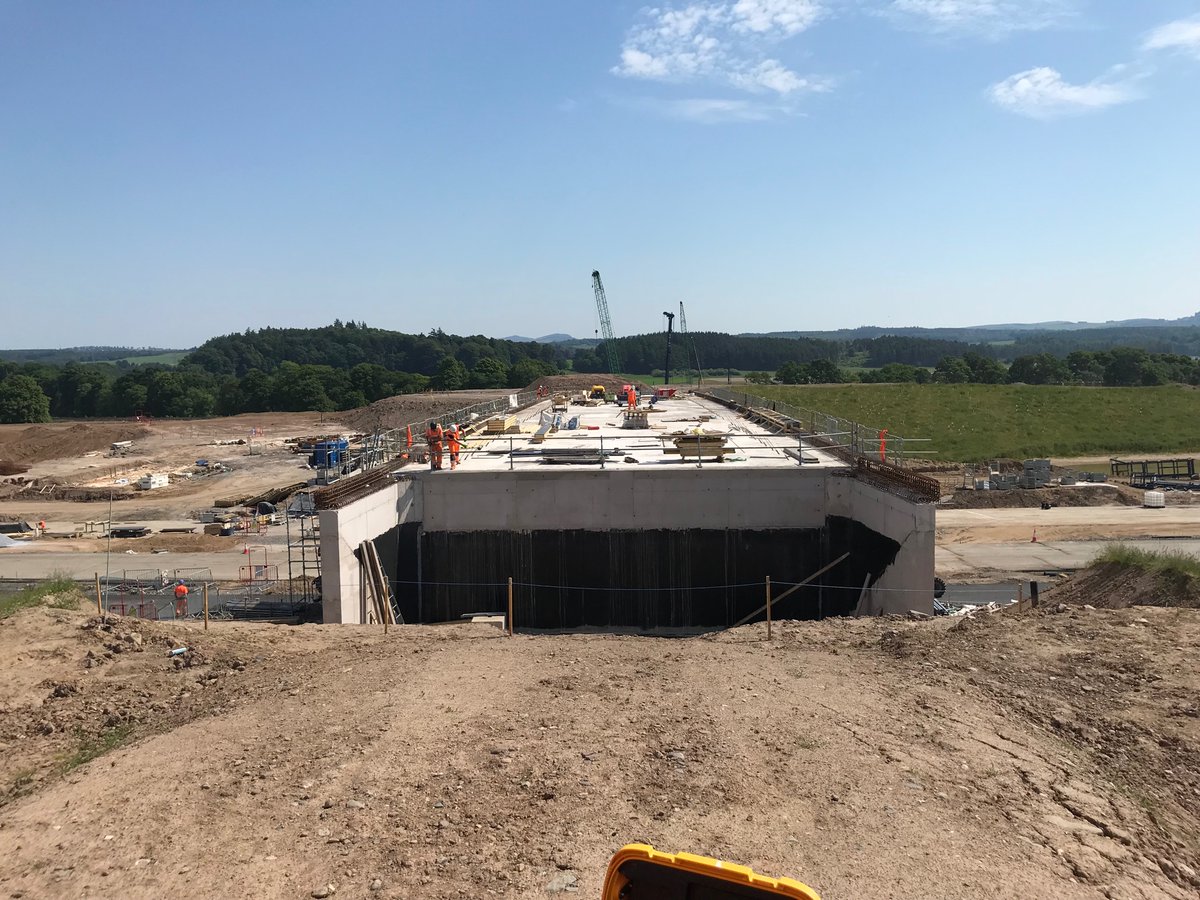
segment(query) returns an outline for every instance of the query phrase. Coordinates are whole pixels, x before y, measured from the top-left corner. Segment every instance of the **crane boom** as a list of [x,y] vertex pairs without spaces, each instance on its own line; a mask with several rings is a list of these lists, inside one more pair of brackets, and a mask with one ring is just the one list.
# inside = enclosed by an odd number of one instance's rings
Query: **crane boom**
[[687,335],[687,343],[690,347],[695,361],[697,380],[697,386],[702,382],[702,372],[697,347],[694,339],[688,331],[683,301],[679,301],[679,316],[680,324],[679,331],[681,336]]
[[595,269],[592,273],[593,287],[603,340],[605,345],[608,367],[610,374],[619,374],[620,367],[610,315],[605,292],[599,271]]

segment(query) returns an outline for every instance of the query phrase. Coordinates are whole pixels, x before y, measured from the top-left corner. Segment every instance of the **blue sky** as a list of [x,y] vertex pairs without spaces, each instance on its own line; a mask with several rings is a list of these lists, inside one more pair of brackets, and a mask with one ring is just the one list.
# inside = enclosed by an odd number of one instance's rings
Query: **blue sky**
[[0,0],[0,347],[106,344],[185,346],[245,327],[320,325],[341,317],[406,331],[593,335],[596,325],[589,272],[602,270],[617,334],[654,331],[682,299],[692,330],[758,331],[1188,315],[1200,307],[1200,3],[1195,0],[723,0],[668,5],[572,0],[513,2],[69,2]]

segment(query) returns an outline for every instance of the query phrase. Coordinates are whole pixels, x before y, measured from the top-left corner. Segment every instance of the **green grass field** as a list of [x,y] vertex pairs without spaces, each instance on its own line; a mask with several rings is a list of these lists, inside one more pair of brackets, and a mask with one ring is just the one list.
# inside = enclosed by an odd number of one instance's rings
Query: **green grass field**
[[1176,452],[1187,455],[1200,451],[1200,390],[1180,385],[1143,388],[1102,388],[1065,386],[985,385],[901,385],[769,386],[743,385],[739,390],[854,420],[908,438],[930,438],[930,443],[917,446],[939,451],[930,459],[969,462],[998,458],[1062,457]]
[[124,361],[137,365],[159,364],[171,366],[176,365],[191,351],[181,350],[152,355],[132,356],[124,358]]

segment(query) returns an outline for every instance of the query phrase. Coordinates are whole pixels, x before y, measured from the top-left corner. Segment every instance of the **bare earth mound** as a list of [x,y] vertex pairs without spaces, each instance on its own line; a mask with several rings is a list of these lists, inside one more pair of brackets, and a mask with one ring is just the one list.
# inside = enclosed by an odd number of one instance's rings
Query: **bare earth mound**
[[1044,501],[1060,506],[1080,507],[1121,505],[1126,506],[1141,506],[1144,501],[1144,492],[1123,485],[1105,484],[1073,487],[1049,487],[1034,489],[1019,489],[996,491],[956,490],[951,499],[940,504],[940,508],[955,509],[1021,508],[1038,508]]
[[1053,603],[1086,604],[1100,608],[1121,609],[1137,606],[1151,606],[1200,608],[1200,585],[1187,575],[1148,572],[1138,568],[1108,563],[1094,566],[1076,575],[1065,585],[1054,592]]
[[[806,880],[827,897],[1192,898],[1200,884],[1199,686],[1191,664],[1200,635],[1200,615],[1191,610],[1077,611],[966,623],[857,620],[778,624],[771,644],[760,625],[689,640],[586,634],[506,637],[485,624],[379,629],[353,626],[174,625],[96,620],[83,613],[35,608],[0,621],[0,858],[0,892],[26,896],[323,896],[331,884],[340,896],[428,897],[535,896],[573,886],[581,897],[597,897],[607,857],[629,840],[708,854]],[[177,661],[166,654],[178,644],[194,648]]]
[[0,459],[17,464],[30,464],[46,460],[80,455],[95,450],[106,450],[115,442],[139,439],[151,433],[149,429],[137,424],[125,422],[97,422],[93,423],[76,423],[65,425],[0,426]]

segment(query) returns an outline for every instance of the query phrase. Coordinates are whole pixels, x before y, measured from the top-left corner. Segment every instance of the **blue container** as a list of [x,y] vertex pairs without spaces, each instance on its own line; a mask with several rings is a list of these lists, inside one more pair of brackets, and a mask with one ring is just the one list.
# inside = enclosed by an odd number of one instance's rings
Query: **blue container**
[[333,468],[338,466],[348,449],[348,441],[344,440],[318,442],[314,447],[314,451],[310,458],[311,465],[318,468]]

